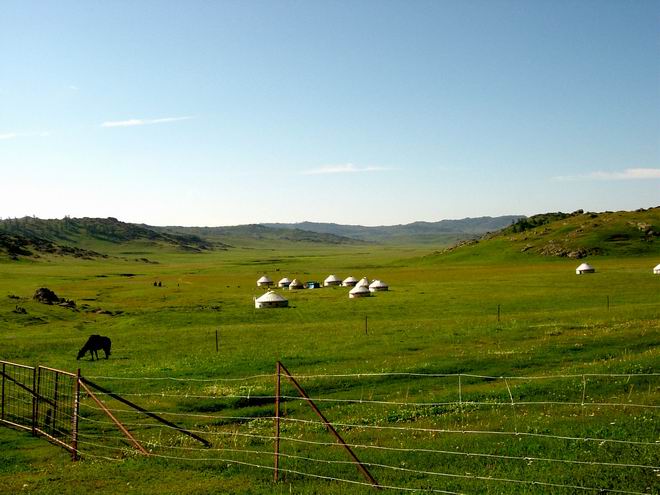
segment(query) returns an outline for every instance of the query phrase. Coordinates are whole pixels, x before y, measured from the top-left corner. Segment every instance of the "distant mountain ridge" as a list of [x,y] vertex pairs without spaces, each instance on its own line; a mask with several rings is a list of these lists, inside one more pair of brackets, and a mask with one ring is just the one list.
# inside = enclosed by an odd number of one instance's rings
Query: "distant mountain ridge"
[[406,240],[420,242],[433,242],[441,240],[445,240],[449,237],[466,238],[483,235],[489,232],[493,232],[509,226],[525,217],[521,215],[507,215],[495,217],[488,216],[431,222],[420,221],[411,223],[388,226],[373,226],[347,225],[332,223],[304,222],[296,223],[268,223],[260,224],[267,227],[278,228],[297,229],[314,232],[332,234],[372,242],[402,241]]

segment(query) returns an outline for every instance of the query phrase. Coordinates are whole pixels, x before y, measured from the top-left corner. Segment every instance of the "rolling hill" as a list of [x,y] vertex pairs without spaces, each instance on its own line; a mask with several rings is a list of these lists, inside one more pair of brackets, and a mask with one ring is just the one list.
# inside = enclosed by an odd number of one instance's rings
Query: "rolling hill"
[[104,255],[102,251],[112,250],[112,246],[122,246],[138,243],[143,245],[172,247],[182,251],[199,252],[225,246],[211,243],[197,236],[173,233],[159,232],[146,226],[122,222],[114,218],[86,218],[42,219],[31,217],[0,220],[0,252],[15,258],[19,256],[32,256],[42,254],[69,255],[79,257],[91,258]]
[[479,240],[467,242],[437,253],[433,256],[451,255],[457,257],[471,257],[490,254],[500,256],[518,254],[579,259],[589,256],[640,256],[660,254],[660,207],[632,211],[604,212],[586,212],[579,210],[572,213],[547,213],[520,219],[515,223],[499,231],[485,236]]

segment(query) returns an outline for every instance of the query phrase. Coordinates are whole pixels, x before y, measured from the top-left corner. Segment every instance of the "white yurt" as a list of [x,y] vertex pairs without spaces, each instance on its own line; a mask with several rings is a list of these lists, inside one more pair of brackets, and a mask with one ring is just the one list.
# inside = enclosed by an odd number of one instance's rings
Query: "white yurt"
[[375,280],[369,285],[369,289],[371,292],[382,291],[386,291],[389,289],[388,285],[380,280]]
[[364,277],[358,281],[356,285],[358,287],[363,286],[368,288],[370,283],[367,277]]
[[343,280],[342,285],[342,286],[347,287],[353,287],[357,284],[358,280],[354,277],[350,276]]
[[660,274],[660,264],[659,264],[653,269],[653,273],[656,274]]
[[278,287],[283,288],[288,288],[291,283],[291,281],[289,278],[285,277],[278,281]]
[[372,294],[367,286],[360,286],[358,285],[349,291],[349,298],[369,297]]
[[297,279],[294,278],[289,285],[289,290],[296,290],[303,289],[305,288],[304,284]]
[[337,286],[342,284],[342,280],[337,277],[333,274],[334,275],[329,275],[324,281],[323,285],[326,286]]
[[595,268],[590,265],[591,264],[585,263],[580,264],[576,269],[576,274],[582,274],[593,273],[595,272]]
[[279,294],[272,291],[268,291],[258,298],[255,299],[255,308],[263,308],[284,307],[288,307],[288,300]]
[[267,276],[265,275],[263,276],[257,280],[257,286],[262,287],[268,287],[272,285],[273,285],[273,281]]

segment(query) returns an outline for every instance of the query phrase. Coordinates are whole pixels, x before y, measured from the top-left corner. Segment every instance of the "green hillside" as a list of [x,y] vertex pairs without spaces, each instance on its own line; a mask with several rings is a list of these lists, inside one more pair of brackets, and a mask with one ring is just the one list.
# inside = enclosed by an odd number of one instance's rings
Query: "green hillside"
[[36,236],[27,236],[16,233],[10,233],[0,232],[0,256],[5,255],[15,260],[22,256],[26,257],[39,256],[39,254],[49,254],[79,257],[89,259],[99,256],[108,256],[94,251],[69,246],[56,243],[44,238]]
[[226,246],[216,243],[211,243],[195,235],[159,232],[149,227],[119,221],[115,218],[82,218],[42,219],[30,217],[0,220],[0,253],[15,258],[19,256],[33,256],[42,254],[71,255],[78,257],[87,257],[104,256],[100,253],[115,252],[118,247],[124,248],[131,245],[158,247],[169,247],[188,252],[200,252]]
[[615,256],[619,257],[660,255],[660,207],[633,211],[605,212],[598,213],[578,211],[571,213],[547,213],[524,218],[498,232],[488,235],[477,241],[469,241],[440,252],[436,252],[431,258],[448,256],[454,259],[495,258],[518,256],[535,256],[580,259],[589,256]]

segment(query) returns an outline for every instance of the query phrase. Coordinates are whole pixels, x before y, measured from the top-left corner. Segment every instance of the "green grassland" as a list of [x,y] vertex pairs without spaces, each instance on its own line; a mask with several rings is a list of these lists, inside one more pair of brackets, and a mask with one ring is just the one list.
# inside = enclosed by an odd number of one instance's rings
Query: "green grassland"
[[[575,276],[576,260],[520,248],[551,231],[512,232],[441,254],[426,247],[353,243],[339,244],[236,237],[229,247],[187,250],[159,239],[136,239],[121,243],[92,240],[84,248],[109,255],[89,259],[45,254],[38,257],[0,258],[0,359],[31,365],[40,364],[80,373],[152,410],[174,415],[166,417],[207,436],[214,446],[206,451],[189,438],[157,427],[137,414],[119,413],[139,439],[157,456],[138,456],[85,398],[81,462],[71,463],[67,452],[22,432],[0,427],[0,493],[372,493],[371,488],[296,474],[296,472],[363,482],[343,451],[327,444],[334,441],[314,417],[289,384],[283,381],[284,415],[301,421],[283,422],[283,454],[284,481],[272,483],[272,450],[274,378],[270,376],[233,381],[220,380],[273,374],[278,359],[296,376],[325,413],[350,444],[363,445],[355,450],[381,484],[426,492],[437,490],[465,493],[595,493],[575,486],[658,494],[658,472],[645,466],[660,466],[659,430],[660,377],[603,377],[582,375],[656,373],[660,359],[660,277],[651,274],[660,257],[653,239],[644,241],[644,250],[623,246],[623,237],[610,236],[619,247],[587,260],[598,269],[592,276]],[[264,272],[276,280],[284,276],[321,281],[328,275],[381,278],[391,289],[366,299],[350,300],[345,287],[288,292],[289,309],[254,310],[253,298],[264,292],[254,284]],[[111,336],[114,345],[110,359],[76,361],[76,353],[91,333]],[[78,311],[31,300],[38,287],[49,287],[59,296],[76,301]],[[485,379],[469,375],[536,377],[567,375],[545,380]],[[360,373],[450,374],[445,378],[403,375],[327,376]],[[477,430],[521,433],[514,435],[450,433]],[[549,438],[544,434],[602,441]],[[563,226],[549,223],[553,236]],[[508,402],[545,402],[510,406]],[[353,399],[387,402],[361,404]],[[219,353],[215,347],[215,332],[219,332]],[[583,226],[585,218],[567,220]]]

